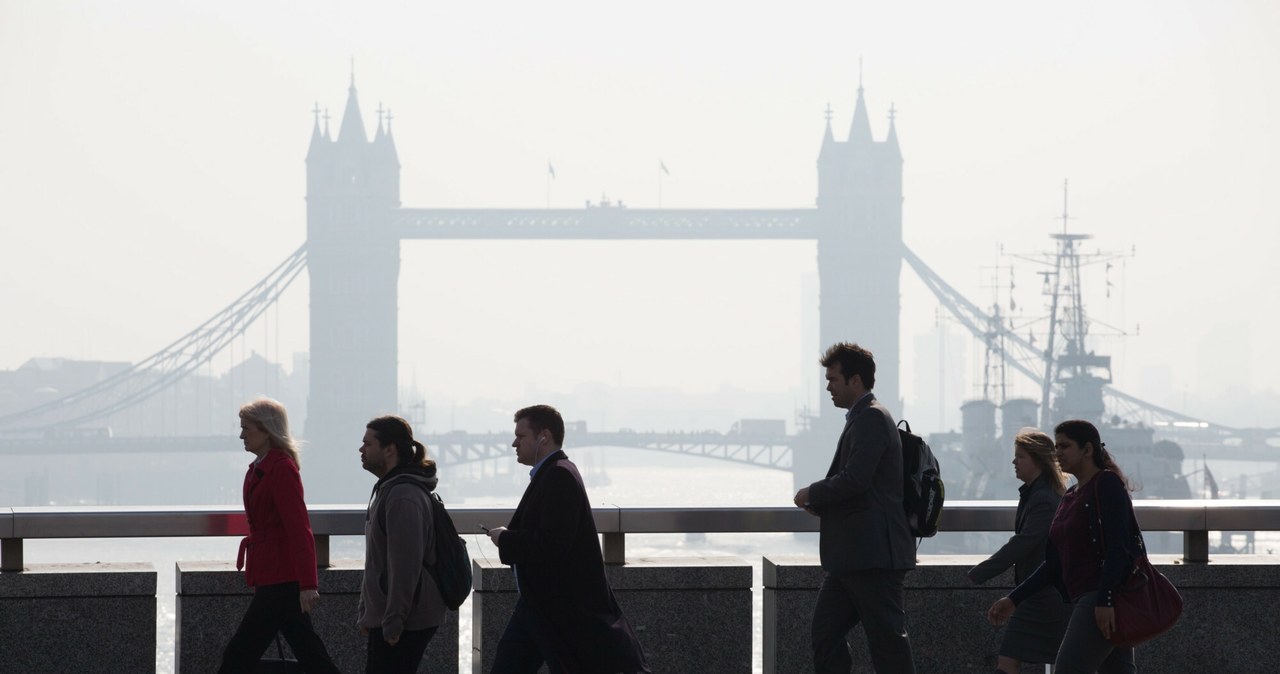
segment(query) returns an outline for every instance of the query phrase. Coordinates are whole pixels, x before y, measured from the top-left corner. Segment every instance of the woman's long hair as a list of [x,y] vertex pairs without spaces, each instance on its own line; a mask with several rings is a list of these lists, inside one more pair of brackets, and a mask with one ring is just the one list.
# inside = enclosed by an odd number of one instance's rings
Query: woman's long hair
[[1072,440],[1083,450],[1086,444],[1093,445],[1093,462],[1098,469],[1109,470],[1119,476],[1126,487],[1132,491],[1134,488],[1106,448],[1105,443],[1101,441],[1098,429],[1091,423],[1085,420],[1075,419],[1061,422],[1054,428],[1055,434],[1065,435]]
[[238,412],[241,419],[252,423],[269,436],[273,448],[284,452],[300,469],[299,444],[291,435],[289,431],[287,412],[281,403],[271,398],[260,397],[242,406]]
[[1053,458],[1054,446],[1053,439],[1046,434],[1034,428],[1022,428],[1016,435],[1014,441],[1015,447],[1026,452],[1040,470],[1042,475],[1046,475],[1051,487],[1055,493],[1062,495],[1066,489],[1066,479],[1057,463]]
[[395,445],[398,459],[397,466],[423,468],[433,472],[435,467],[434,461],[427,457],[427,450],[424,444],[414,439],[410,424],[400,416],[386,415],[375,418],[368,423],[366,428],[373,431],[381,446]]

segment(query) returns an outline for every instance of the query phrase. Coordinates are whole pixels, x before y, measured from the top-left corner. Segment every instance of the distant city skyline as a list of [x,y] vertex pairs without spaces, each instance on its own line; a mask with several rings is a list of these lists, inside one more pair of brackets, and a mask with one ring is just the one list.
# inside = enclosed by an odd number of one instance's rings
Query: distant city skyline
[[[603,14],[594,7],[423,10],[423,15],[320,4],[312,14],[228,5],[225,12],[184,2],[141,6],[135,14],[64,3],[0,5],[0,74],[6,83],[0,132],[1,283],[0,315],[6,318],[0,370],[38,356],[138,361],[192,328],[262,276],[303,240],[303,163],[314,103],[339,116],[352,54],[369,127],[379,102],[394,111],[406,206],[537,207],[576,207],[605,193],[634,207],[656,206],[660,164],[664,207],[804,207],[812,205],[823,109],[830,100],[842,140],[858,82],[859,55],[875,137],[883,137],[893,104],[906,163],[904,237],[912,248],[975,302],[985,298],[983,271],[1005,251],[1043,249],[1060,210],[1062,178],[1072,179],[1072,228],[1095,234],[1102,249],[1134,249],[1112,297],[1090,298],[1093,316],[1139,335],[1097,345],[1116,358],[1117,387],[1224,424],[1274,426],[1280,356],[1248,336],[1280,329],[1264,289],[1279,287],[1280,215],[1269,195],[1279,176],[1277,118],[1280,11],[1266,3],[1082,5],[1048,10],[1000,4],[987,16],[934,4],[921,20],[898,9],[823,6],[765,20],[765,13],[682,6],[684,21],[666,24],[667,4]],[[725,385],[812,399],[795,357],[817,349],[803,340],[802,276],[815,268],[811,244],[414,243],[403,246],[401,284],[401,378],[417,377],[428,396],[516,398],[533,383],[557,391],[597,381],[707,393]],[[278,362],[307,349],[305,278],[240,350],[257,349]],[[905,271],[902,327],[903,397],[920,400],[910,340],[933,329],[937,304]],[[554,300],[554,320],[536,322],[518,292],[534,288]],[[541,363],[512,362],[502,346],[516,338],[547,355]],[[554,257],[558,268],[532,272],[525,264],[534,250]],[[727,21],[739,30],[700,34]],[[488,35],[461,29],[484,21]],[[1036,296],[1018,302],[1036,311]]]

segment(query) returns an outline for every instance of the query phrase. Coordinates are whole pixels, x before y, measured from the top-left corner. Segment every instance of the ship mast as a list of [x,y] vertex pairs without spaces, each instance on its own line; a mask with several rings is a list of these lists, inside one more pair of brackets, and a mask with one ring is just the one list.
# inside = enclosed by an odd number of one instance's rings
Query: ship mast
[[1090,325],[1085,312],[1081,268],[1086,265],[1103,263],[1122,256],[1114,253],[1082,253],[1081,246],[1091,235],[1069,232],[1069,183],[1064,179],[1063,192],[1062,232],[1049,235],[1057,244],[1051,263],[1052,270],[1041,272],[1046,293],[1050,299],[1048,338],[1045,354],[1045,370],[1041,393],[1041,425],[1046,428],[1051,427],[1054,419],[1082,418],[1097,422],[1104,416],[1103,387],[1112,381],[1110,356],[1098,355],[1089,350],[1086,342]]

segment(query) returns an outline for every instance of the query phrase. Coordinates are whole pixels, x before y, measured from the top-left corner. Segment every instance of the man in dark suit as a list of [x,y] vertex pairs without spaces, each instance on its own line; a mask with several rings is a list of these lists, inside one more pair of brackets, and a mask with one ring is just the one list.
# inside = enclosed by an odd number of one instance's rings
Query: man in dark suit
[[492,673],[534,673],[545,661],[552,673],[629,674],[650,671],[640,644],[617,603],[604,572],[603,559],[589,501],[579,471],[561,449],[565,431],[562,416],[551,406],[537,405],[517,411],[514,443],[518,462],[531,467],[531,480],[508,526],[488,531],[502,562],[514,567],[519,597],[505,632],[498,644]]
[[904,513],[902,448],[893,417],[874,397],[875,362],[870,352],[854,343],[839,343],[829,348],[821,360],[834,406],[849,410],[827,477],[799,490],[794,499],[795,504],[820,518],[820,559],[826,575],[817,596],[812,629],[815,672],[848,674],[853,663],[846,640],[848,631],[862,623],[875,672],[909,674],[915,671],[905,621],[903,582],[907,571],[915,568],[915,547]]

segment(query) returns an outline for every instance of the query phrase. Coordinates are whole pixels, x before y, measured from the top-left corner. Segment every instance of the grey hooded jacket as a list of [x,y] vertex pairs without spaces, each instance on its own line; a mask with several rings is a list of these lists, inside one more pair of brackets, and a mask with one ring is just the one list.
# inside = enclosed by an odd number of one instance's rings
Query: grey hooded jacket
[[444,621],[446,608],[433,579],[424,565],[436,562],[429,490],[434,490],[437,480],[433,470],[406,469],[392,471],[376,483],[367,512],[365,526],[365,562],[359,610],[358,626],[366,629],[381,628],[385,639],[397,639],[404,630],[420,630],[441,625]]

